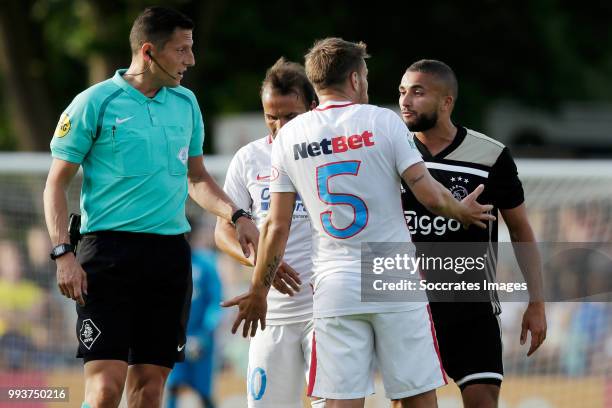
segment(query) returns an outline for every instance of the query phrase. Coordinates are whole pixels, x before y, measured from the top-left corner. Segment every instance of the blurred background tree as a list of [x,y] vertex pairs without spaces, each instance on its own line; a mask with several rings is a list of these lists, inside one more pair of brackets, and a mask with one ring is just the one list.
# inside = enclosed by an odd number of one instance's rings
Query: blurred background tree
[[[513,99],[525,105],[553,110],[564,100],[610,101],[612,85],[612,4],[589,1],[538,0],[509,2],[498,0],[418,2],[404,3],[380,1],[366,5],[346,0],[291,3],[275,0],[264,2],[215,0],[191,1],[172,0],[163,3],[183,11],[195,21],[195,51],[197,64],[186,76],[184,84],[197,94],[205,117],[207,132],[205,151],[210,152],[212,144],[211,124],[219,114],[260,110],[259,85],[266,70],[280,55],[303,63],[303,56],[315,39],[331,36],[366,42],[372,58],[369,62],[370,102],[381,105],[396,103],[398,82],[406,67],[419,58],[435,58],[447,62],[457,73],[460,85],[459,100],[454,118],[477,129],[482,125],[485,107],[497,99]],[[112,75],[115,70],[130,65],[128,37],[132,20],[148,3],[138,0],[95,1],[91,0],[4,0],[0,12],[0,150],[47,150],[57,118],[78,92]]]

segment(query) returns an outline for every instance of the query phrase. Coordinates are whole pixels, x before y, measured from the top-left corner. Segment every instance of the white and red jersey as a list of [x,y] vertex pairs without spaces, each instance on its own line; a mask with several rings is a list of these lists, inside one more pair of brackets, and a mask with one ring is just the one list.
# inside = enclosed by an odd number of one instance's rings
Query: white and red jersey
[[313,230],[314,318],[352,314],[409,310],[423,305],[417,302],[361,302],[361,244],[365,242],[411,242],[410,234],[404,219],[400,193],[400,176],[406,169],[423,160],[412,142],[412,136],[405,125],[393,111],[371,105],[346,102],[328,102],[311,111],[298,116],[281,129],[272,149],[272,176],[270,192],[298,192],[310,216]]
[[[313,305],[312,290],[310,285],[312,276],[311,229],[309,217],[299,196],[295,205],[290,233],[283,260],[298,272],[302,281],[301,290],[292,297],[282,294],[272,287],[268,296],[268,302],[267,321],[271,324],[282,324],[306,321],[312,319],[312,309]],[[268,136],[247,144],[236,153],[229,166],[225,181],[224,190],[237,206],[250,211],[257,226],[261,226],[269,210],[270,198],[269,184],[270,180],[270,167],[273,139]]]

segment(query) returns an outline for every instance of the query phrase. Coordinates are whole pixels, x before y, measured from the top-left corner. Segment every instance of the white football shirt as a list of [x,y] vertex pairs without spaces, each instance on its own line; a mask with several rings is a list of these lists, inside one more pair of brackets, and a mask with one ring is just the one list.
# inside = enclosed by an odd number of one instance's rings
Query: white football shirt
[[398,116],[390,110],[371,105],[346,102],[328,102],[311,111],[298,116],[280,130],[272,149],[272,176],[270,192],[298,192],[310,216],[313,232],[314,317],[327,317],[351,314],[410,310],[424,305],[418,302],[361,302],[361,242],[411,242],[410,234],[404,219],[400,193],[400,176],[406,169],[423,160],[412,142],[412,136]]
[[[294,210],[290,233],[283,260],[298,272],[302,281],[301,290],[292,297],[282,294],[272,287],[268,295],[267,323],[272,324],[285,324],[311,320],[313,303],[311,283],[312,274],[311,247],[311,228],[309,218],[302,202],[298,197]],[[257,226],[261,226],[269,210],[270,198],[269,186],[270,180],[270,167],[273,139],[268,136],[247,144],[236,153],[229,166],[225,181],[224,190],[237,206],[250,211]]]

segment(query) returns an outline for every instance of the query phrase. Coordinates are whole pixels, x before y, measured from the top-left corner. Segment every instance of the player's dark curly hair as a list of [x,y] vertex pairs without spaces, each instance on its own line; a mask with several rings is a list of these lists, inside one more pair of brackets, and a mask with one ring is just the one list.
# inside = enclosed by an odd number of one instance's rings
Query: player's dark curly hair
[[262,83],[259,96],[263,95],[264,90],[268,88],[282,95],[286,95],[292,93],[302,97],[304,103],[307,110],[310,110],[313,101],[318,105],[318,99],[314,89],[307,77],[303,66],[295,62],[287,61],[283,56],[277,60],[275,64],[267,70],[266,75]]

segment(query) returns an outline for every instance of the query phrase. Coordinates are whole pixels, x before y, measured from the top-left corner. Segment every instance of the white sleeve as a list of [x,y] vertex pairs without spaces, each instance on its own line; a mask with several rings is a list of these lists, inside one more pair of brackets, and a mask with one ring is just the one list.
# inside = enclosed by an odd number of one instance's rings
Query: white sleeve
[[244,166],[245,166],[245,161],[241,154],[242,150],[239,150],[232,159],[228,168],[223,189],[229,197],[240,209],[251,210],[252,200],[247,187],[247,183]]
[[283,149],[283,145],[279,139],[278,134],[276,140],[273,144],[271,159],[272,164],[270,182],[270,192],[296,192],[295,187],[287,172],[287,169],[285,165],[285,155]]
[[399,175],[401,176],[406,169],[415,164],[424,161],[413,140],[414,135],[410,132],[405,124],[395,113],[391,112],[389,116],[389,138],[390,138],[395,156],[395,164]]

